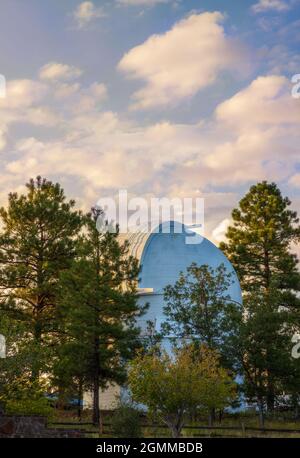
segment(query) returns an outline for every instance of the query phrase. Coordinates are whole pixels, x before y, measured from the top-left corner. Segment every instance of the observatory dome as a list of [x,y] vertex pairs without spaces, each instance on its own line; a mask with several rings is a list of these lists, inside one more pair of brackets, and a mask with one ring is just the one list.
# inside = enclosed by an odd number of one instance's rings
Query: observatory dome
[[[232,273],[232,283],[227,291],[232,301],[241,303],[242,299],[241,294],[241,290],[238,278],[234,269],[227,257],[215,245],[205,238],[201,236],[197,243],[188,243],[188,238],[196,235],[191,230],[182,224],[171,221],[160,225],[157,229],[150,233],[143,232],[131,234],[128,239],[131,247],[131,254],[139,259],[140,263],[139,290],[141,304],[149,303],[149,308],[147,313],[142,319],[143,322],[152,321],[156,324],[156,329],[159,330],[161,323],[164,319],[163,311],[164,303],[163,295],[164,289],[169,284],[173,285],[178,279],[181,272],[185,273],[187,268],[194,262],[199,266],[203,265],[207,265],[214,269],[223,263],[228,273]],[[166,228],[170,229],[166,234]]]

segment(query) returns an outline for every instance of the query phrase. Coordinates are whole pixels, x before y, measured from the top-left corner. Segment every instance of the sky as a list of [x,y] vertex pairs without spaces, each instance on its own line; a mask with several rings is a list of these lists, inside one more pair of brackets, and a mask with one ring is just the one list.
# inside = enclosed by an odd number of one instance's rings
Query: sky
[[92,1],[68,0],[0,0],[0,72],[6,79],[6,97],[0,97],[0,203],[5,205],[10,191],[22,192],[27,181],[38,174],[62,184],[68,197],[76,199],[78,206],[86,210],[104,196],[114,196],[119,189],[127,189],[130,196],[148,197],[203,197],[205,201],[205,235],[215,243],[221,241],[230,222],[231,212],[251,185],[261,180],[276,181],[284,194],[290,197],[294,209],[300,212],[300,98],[293,98],[291,77],[300,73],[300,0],[96,0]]

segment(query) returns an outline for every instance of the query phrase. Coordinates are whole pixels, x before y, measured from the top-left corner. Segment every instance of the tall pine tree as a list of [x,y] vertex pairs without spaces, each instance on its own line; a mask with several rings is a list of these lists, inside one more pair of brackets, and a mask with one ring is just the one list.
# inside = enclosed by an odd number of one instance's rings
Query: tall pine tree
[[61,358],[57,368],[57,372],[68,370],[69,377],[74,378],[83,383],[85,389],[91,390],[93,399],[93,423],[101,426],[99,402],[99,390],[105,388],[109,382],[122,383],[126,380],[126,362],[133,354],[134,349],[140,345],[139,338],[139,330],[136,325],[136,318],[143,313],[144,308],[140,308],[137,299],[137,278],[139,269],[137,260],[129,255],[129,247],[127,243],[120,243],[118,236],[118,230],[112,232],[105,230],[105,221],[102,232],[97,229],[96,221],[103,216],[101,209],[93,209],[92,214],[86,217],[84,234],[80,243],[80,256],[73,264],[71,269],[63,274],[61,292],[61,315],[66,339],[60,350]]
[[276,287],[282,298],[282,305],[295,306],[299,307],[300,302],[294,291],[300,291],[300,277],[297,256],[290,251],[291,244],[300,240],[299,220],[296,212],[290,209],[291,201],[286,197],[284,198],[275,183],[268,183],[264,181],[251,187],[249,191],[239,203],[239,208],[234,209],[232,213],[233,225],[229,227],[226,236],[228,241],[220,244],[220,248],[225,252],[233,264],[239,276],[242,288],[245,293],[261,287],[267,291],[271,286]]
[[[284,389],[284,381],[287,377],[287,346],[286,334],[287,328],[297,330],[299,326],[300,299],[298,294],[300,290],[300,276],[297,256],[291,252],[291,243],[299,241],[300,235],[299,221],[296,213],[289,208],[291,204],[290,200],[283,196],[275,183],[268,183],[264,181],[253,186],[240,202],[239,207],[232,212],[233,225],[227,229],[227,243],[221,243],[220,247],[227,255],[233,264],[239,276],[244,294],[244,313],[242,339],[239,346],[243,349],[245,341],[250,344],[241,357],[243,366],[246,360],[248,365],[244,373],[248,387],[253,387],[254,374],[259,373],[256,385],[260,406],[266,401],[269,410],[273,411],[276,394],[281,394]],[[266,320],[272,320],[267,324]]]
[[57,305],[57,289],[60,273],[64,270],[68,269],[75,254],[75,240],[81,224],[81,215],[74,209],[75,201],[67,201],[63,190],[60,186],[38,176],[36,180],[31,179],[27,186],[27,193],[19,195],[15,193],[9,194],[8,207],[0,209],[1,224],[0,243],[0,311],[13,322],[22,323],[23,333],[23,338],[17,347],[21,352],[22,347],[26,352],[30,362],[27,366],[28,376],[34,385],[38,384],[41,372],[49,371],[50,359],[50,353],[58,338]]

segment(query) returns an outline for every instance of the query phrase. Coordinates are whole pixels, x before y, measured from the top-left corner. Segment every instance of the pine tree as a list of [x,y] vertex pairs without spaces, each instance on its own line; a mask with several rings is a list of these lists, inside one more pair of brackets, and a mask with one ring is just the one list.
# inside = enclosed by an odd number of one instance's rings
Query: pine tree
[[[292,329],[297,330],[299,326],[300,301],[298,293],[300,289],[300,277],[297,256],[290,251],[291,243],[299,241],[300,233],[299,222],[296,212],[289,209],[291,203],[288,198],[284,198],[275,183],[268,183],[264,181],[253,186],[239,204],[239,208],[232,210],[233,225],[227,229],[227,243],[221,243],[220,247],[227,255],[233,264],[239,276],[244,294],[244,316],[249,318],[244,327],[246,333],[236,346],[242,348],[246,339],[250,344],[241,358],[248,363],[248,368],[244,372],[246,384],[253,386],[252,374],[260,373],[263,379],[255,385],[260,385],[260,404],[266,401],[269,410],[273,411],[276,395],[282,391],[284,380],[287,376],[287,339],[284,347],[282,339],[286,337],[286,333],[282,334],[282,330],[290,329],[292,339]],[[275,350],[276,343],[281,342]]]
[[31,179],[27,186],[27,193],[19,195],[15,193],[9,194],[7,209],[0,208],[1,225],[0,242],[0,311],[13,322],[20,323],[25,330],[22,342],[18,342],[18,349],[26,351],[30,362],[28,366],[29,376],[33,384],[38,384],[41,371],[49,371],[50,359],[50,353],[57,339],[57,287],[60,273],[68,268],[75,254],[75,237],[80,229],[81,221],[81,216],[74,208],[74,201],[67,202],[63,190],[59,184],[54,184],[38,176],[36,180]]
[[275,183],[264,182],[251,186],[250,190],[240,202],[239,207],[232,212],[233,225],[229,227],[226,236],[228,242],[220,244],[220,249],[229,257],[237,272],[244,292],[255,290],[259,287],[268,290],[271,286],[276,287],[282,298],[282,305],[295,306],[300,307],[300,301],[293,292],[300,291],[300,276],[297,266],[298,262],[297,256],[290,251],[291,244],[300,240],[299,220],[296,212],[289,209],[291,202],[287,197],[283,198],[280,191]]
[[103,212],[94,208],[92,214],[86,217],[84,235],[80,243],[80,256],[73,264],[72,268],[63,274],[62,278],[61,299],[61,315],[63,320],[64,331],[68,337],[60,349],[64,356],[64,368],[68,367],[69,374],[83,381],[85,389],[91,389],[93,397],[93,423],[101,427],[99,403],[99,388],[106,388],[108,382],[123,383],[126,378],[126,362],[133,354],[134,349],[140,345],[139,338],[139,330],[136,325],[136,318],[143,313],[144,309],[139,307],[136,294],[137,278],[139,269],[137,260],[129,255],[129,248],[127,243],[121,244],[118,238],[118,229],[114,232],[97,230],[97,223]]
[[292,320],[288,310],[278,306],[277,300],[278,296],[276,290],[269,290],[268,293],[258,290],[247,295],[244,300],[243,309],[236,314],[235,332],[231,337],[232,343],[231,348],[235,348],[235,353],[240,365],[240,372],[244,378],[242,390],[247,401],[257,403],[259,411],[260,426],[264,427],[264,414],[267,406],[272,409],[276,394],[278,399],[284,400],[284,395],[291,392],[289,385],[295,366],[291,353],[291,336],[293,332],[293,326],[294,316]]

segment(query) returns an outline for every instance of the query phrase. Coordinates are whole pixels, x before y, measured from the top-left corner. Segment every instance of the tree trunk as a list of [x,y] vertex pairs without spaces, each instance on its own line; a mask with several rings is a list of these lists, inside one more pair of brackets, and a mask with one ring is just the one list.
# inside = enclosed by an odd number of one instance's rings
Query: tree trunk
[[173,439],[174,438],[178,438],[180,437],[183,426],[184,421],[183,418],[183,414],[181,413],[176,419],[168,417],[165,421],[171,431]]
[[177,429],[176,425],[172,425],[171,430],[173,439],[174,438],[178,438],[180,437],[180,433],[181,431]]
[[[97,234],[96,257],[96,268],[95,272],[96,276],[97,294],[97,302],[94,313],[95,313],[94,320],[95,327],[94,342],[94,372],[93,395],[93,424],[99,427],[100,432],[102,435],[102,422],[100,417],[101,415],[99,401],[100,379],[100,343],[98,331],[99,321],[99,313],[100,309],[99,298],[100,293],[99,284],[100,262],[100,255],[99,234]],[[94,219],[96,225],[97,219],[99,215],[99,212],[94,213]]]
[[274,387],[272,381],[271,382],[269,378],[268,382],[268,386],[267,401],[267,408],[268,412],[273,413],[274,411],[275,398]]
[[224,411],[223,409],[220,409],[219,414],[219,422],[221,425],[222,422]]
[[215,419],[215,408],[211,408],[209,414],[208,421],[209,427],[212,427],[214,423]]
[[270,390],[267,396],[267,408],[268,412],[273,413],[274,411],[275,398],[273,390]]
[[294,411],[294,418],[296,421],[299,420],[300,416],[299,407],[299,401],[298,396],[297,394],[293,394],[292,397],[292,404]]
[[265,422],[264,413],[264,409],[263,402],[261,399],[259,402],[259,425],[260,429],[264,429],[264,420]]
[[98,377],[94,377],[93,392],[93,423],[95,426],[99,426],[100,420],[100,416],[99,397],[99,388],[100,390],[99,383],[99,379]]
[[35,352],[33,356],[33,359],[31,369],[31,381],[32,385],[38,384],[39,382],[41,366],[40,360],[41,342],[42,331],[41,330],[41,324],[39,320],[37,319],[34,325],[33,337],[34,341],[34,348]]
[[96,426],[100,426],[100,412],[99,400],[100,380],[99,381],[100,376],[99,353],[99,338],[96,336],[94,340],[94,369],[93,392],[93,424]]
[[82,406],[83,392],[82,381],[83,380],[79,379],[78,388],[78,397],[77,410],[77,414],[79,422],[81,422],[82,418]]

